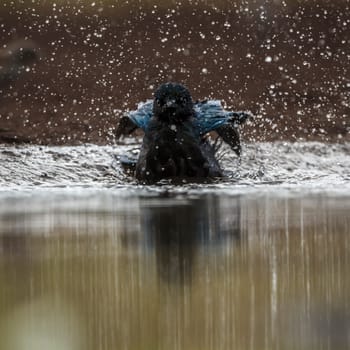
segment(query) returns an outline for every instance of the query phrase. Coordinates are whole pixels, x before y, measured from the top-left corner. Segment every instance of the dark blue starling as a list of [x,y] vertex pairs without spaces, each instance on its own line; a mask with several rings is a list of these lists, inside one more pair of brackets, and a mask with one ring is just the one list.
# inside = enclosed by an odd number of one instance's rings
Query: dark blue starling
[[[141,128],[145,133],[140,153],[136,165],[135,174],[137,179],[147,182],[155,182],[161,179],[168,178],[178,179],[191,178],[203,179],[223,176],[223,172],[215,156],[216,149],[209,142],[205,136],[214,129],[224,141],[230,145],[239,156],[241,150],[238,125],[243,123],[251,114],[244,112],[228,112],[223,109],[220,102],[215,100],[193,103],[192,98],[187,88],[177,83],[167,83],[161,85],[156,91],[152,100],[139,104],[138,109],[129,113],[126,117],[122,118],[117,130],[117,137],[132,132],[137,128]],[[124,159],[124,166],[131,165],[130,161]]]

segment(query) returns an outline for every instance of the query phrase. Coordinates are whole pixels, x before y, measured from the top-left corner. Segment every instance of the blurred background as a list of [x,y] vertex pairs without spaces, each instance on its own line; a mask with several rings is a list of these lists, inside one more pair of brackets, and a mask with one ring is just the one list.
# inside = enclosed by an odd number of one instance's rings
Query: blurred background
[[257,117],[244,131],[245,141],[297,140],[349,141],[350,113],[350,6],[347,0],[326,1],[265,0],[239,1],[120,1],[18,0],[3,0],[0,5],[0,142],[28,142],[44,144],[76,144],[88,142],[106,144],[114,142],[114,132],[120,116],[126,110],[135,109],[138,102],[151,98],[158,84],[168,81],[183,82],[191,91],[194,99],[214,98],[223,100],[228,109],[250,109]]

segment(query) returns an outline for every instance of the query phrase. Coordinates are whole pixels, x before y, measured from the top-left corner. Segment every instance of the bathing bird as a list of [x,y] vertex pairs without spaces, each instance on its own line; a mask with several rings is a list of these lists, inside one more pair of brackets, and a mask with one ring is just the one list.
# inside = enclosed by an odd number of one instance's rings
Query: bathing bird
[[252,115],[248,112],[233,112],[225,111],[219,100],[210,100],[194,103],[188,89],[181,84],[170,82],[160,85],[154,94],[154,99],[139,104],[137,110],[130,112],[120,120],[116,133],[117,137],[131,133],[139,127],[144,131],[143,143],[137,160],[134,165],[132,160],[124,156],[121,160],[122,165],[129,168],[135,166],[135,175],[138,180],[149,183],[168,178],[175,179],[199,179],[220,177],[224,175],[215,154],[217,150],[208,139],[207,134],[212,131],[216,131],[223,141],[229,144],[239,157],[241,151],[241,147],[238,127],[246,121]]

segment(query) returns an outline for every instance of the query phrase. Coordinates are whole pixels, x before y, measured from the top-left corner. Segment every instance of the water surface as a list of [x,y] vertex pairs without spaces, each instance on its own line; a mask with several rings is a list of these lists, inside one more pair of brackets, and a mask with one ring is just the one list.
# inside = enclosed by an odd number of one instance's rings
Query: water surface
[[15,191],[3,191],[0,210],[0,349],[214,349],[348,349],[350,345],[350,235],[350,197],[345,193],[284,191],[273,185],[260,190],[248,191],[232,195],[178,191],[145,191],[134,194],[113,189],[54,189]]
[[[257,142],[244,145],[242,157],[240,161],[228,147],[223,146],[218,154],[223,168],[228,176],[215,182],[210,186],[199,187],[188,184],[181,188],[170,188],[171,191],[185,191],[197,189],[201,192],[211,190],[227,193],[235,193],[243,188],[244,192],[253,188],[268,185],[276,185],[280,187],[296,190],[308,190],[317,189],[334,191],[338,189],[350,191],[350,143],[336,144],[331,144],[316,142],[301,142],[297,143],[285,142],[265,143]],[[120,145],[110,146],[85,145],[79,146],[12,146],[0,145],[0,196],[8,190],[22,191],[41,188],[74,188],[78,187],[124,189],[128,192],[139,192],[140,188],[133,178],[125,175],[118,161],[118,157],[125,154],[136,155],[140,148],[140,140],[128,139],[129,145],[124,143]],[[141,189],[149,192],[149,186]],[[151,191],[158,191],[158,186]]]

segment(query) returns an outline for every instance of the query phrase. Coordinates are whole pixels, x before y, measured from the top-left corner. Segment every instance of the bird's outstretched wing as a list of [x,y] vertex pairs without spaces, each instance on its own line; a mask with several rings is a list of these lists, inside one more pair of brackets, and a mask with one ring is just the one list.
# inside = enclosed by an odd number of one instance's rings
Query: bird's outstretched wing
[[144,131],[147,127],[150,119],[151,119],[152,115],[153,104],[153,100],[148,100],[145,102],[139,103],[136,111],[130,111],[128,114],[129,119],[136,125]]
[[[225,142],[230,145],[233,150],[239,155],[241,150],[238,126],[242,124],[253,115],[251,113],[243,111],[227,111],[223,108],[220,100],[207,100],[205,101],[194,103],[195,116],[192,121],[194,131],[201,137],[212,131],[216,131],[223,140]],[[137,128],[141,128],[144,132],[146,129],[152,116],[153,100],[147,100],[148,101],[139,104],[137,110],[128,112],[126,116],[122,117],[116,132],[117,137],[133,132]]]
[[118,138],[124,135],[128,135],[140,127],[144,132],[147,127],[152,116],[153,100],[148,100],[145,102],[139,103],[137,110],[132,111],[128,112],[120,118],[115,134],[117,138]]
[[235,127],[244,123],[252,115],[248,112],[240,111],[237,112],[227,111],[221,106],[221,101],[217,100],[206,100],[208,101],[198,102],[194,105],[196,117],[193,122],[196,130],[198,130],[200,135],[204,135],[212,131],[218,131],[219,128],[225,125],[231,125]]

